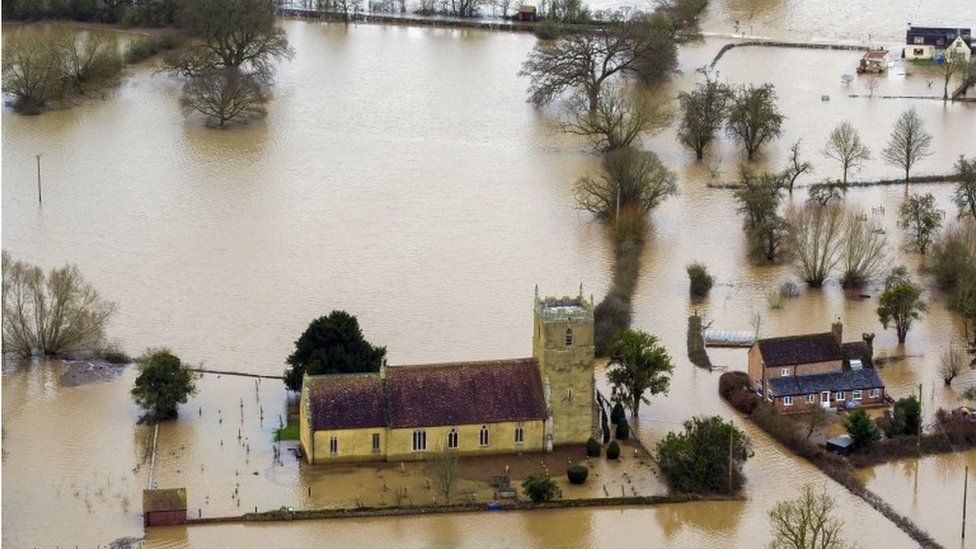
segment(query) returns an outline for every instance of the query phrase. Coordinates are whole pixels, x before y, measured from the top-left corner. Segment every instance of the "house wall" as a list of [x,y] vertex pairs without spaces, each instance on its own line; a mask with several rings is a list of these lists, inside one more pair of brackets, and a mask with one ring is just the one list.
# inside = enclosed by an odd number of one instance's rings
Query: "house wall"
[[933,59],[935,52],[935,47],[930,45],[919,45],[907,44],[904,48],[904,57],[909,60],[916,59]]
[[[388,430],[384,427],[337,430],[321,430],[313,432],[315,453],[313,457],[309,457],[309,463],[318,464],[371,461],[381,461],[385,459],[385,453],[387,446],[387,434]],[[372,434],[380,434],[380,448],[377,453],[372,450]],[[337,439],[338,446],[336,454],[330,454],[330,441],[333,436]]]
[[[539,364],[543,382],[549,385],[553,422],[553,445],[583,444],[593,435],[594,367],[594,328],[592,318],[571,320],[546,320],[535,314],[533,341],[533,355]],[[566,329],[572,330],[573,340],[571,345],[566,344]]]
[[500,453],[531,452],[543,452],[545,433],[543,420],[521,422],[524,433],[523,443],[516,445],[514,435],[518,422],[510,422],[487,424],[489,431],[489,445],[485,447],[480,446],[480,432],[482,424],[428,427],[423,428],[426,432],[427,451],[423,452],[413,452],[413,428],[399,429],[388,430],[387,461],[401,461],[425,459],[447,447],[447,436],[453,426],[458,429],[458,447],[457,451],[459,455],[480,455]]
[[946,49],[946,54],[947,56],[958,53],[967,61],[970,59],[971,51],[962,38],[957,37]]
[[308,382],[303,382],[299,403],[300,443],[307,463],[313,463],[314,459],[312,441],[312,433],[309,418],[311,402],[309,397],[310,385]]
[[757,390],[762,380],[762,359],[758,344],[757,342],[750,349],[748,353],[748,372],[753,390]]
[[[776,398],[773,403],[777,410],[784,414],[805,412],[814,407],[821,406],[819,393],[814,395],[814,401],[811,405],[806,403],[806,395],[797,395],[793,397],[793,404],[789,406],[785,405],[783,398]],[[868,389],[863,390],[860,405],[864,407],[874,407],[884,405],[884,400],[885,392],[884,388],[880,388],[878,397],[874,398],[869,397],[870,393]],[[853,391],[845,391],[843,400],[835,400],[836,393],[832,391],[830,407],[835,408],[843,406],[849,401],[853,399]]]

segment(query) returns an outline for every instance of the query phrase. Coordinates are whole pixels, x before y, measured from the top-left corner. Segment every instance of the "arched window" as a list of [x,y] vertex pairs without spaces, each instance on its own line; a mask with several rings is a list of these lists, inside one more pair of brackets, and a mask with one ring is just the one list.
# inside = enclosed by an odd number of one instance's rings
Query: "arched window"
[[451,428],[448,434],[447,441],[447,445],[448,449],[458,449],[458,432],[456,428]]
[[334,435],[330,437],[330,441],[329,446],[331,455],[338,455],[338,438]]
[[573,344],[573,333],[571,328],[567,328],[565,334],[565,342],[566,346],[569,346]]
[[489,446],[489,431],[487,425],[482,425],[480,432],[479,440],[480,446]]
[[524,428],[522,423],[517,423],[514,434],[515,440],[515,445],[520,445],[524,443]]

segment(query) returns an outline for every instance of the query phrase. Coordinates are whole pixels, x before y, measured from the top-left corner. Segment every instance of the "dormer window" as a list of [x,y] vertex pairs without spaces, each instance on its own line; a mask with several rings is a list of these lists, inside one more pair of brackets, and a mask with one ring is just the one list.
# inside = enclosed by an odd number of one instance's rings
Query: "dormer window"
[[571,328],[567,328],[565,334],[565,342],[566,346],[571,346],[573,343],[573,333]]

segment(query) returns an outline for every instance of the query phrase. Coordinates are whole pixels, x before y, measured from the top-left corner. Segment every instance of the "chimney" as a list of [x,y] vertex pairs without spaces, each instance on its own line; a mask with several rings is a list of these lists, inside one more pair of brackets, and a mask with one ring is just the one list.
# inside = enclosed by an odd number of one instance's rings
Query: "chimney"
[[870,357],[873,358],[873,340],[875,337],[875,333],[862,333],[862,339],[867,346]]
[[831,331],[835,338],[838,345],[842,345],[843,327],[842,322],[838,321],[832,324]]

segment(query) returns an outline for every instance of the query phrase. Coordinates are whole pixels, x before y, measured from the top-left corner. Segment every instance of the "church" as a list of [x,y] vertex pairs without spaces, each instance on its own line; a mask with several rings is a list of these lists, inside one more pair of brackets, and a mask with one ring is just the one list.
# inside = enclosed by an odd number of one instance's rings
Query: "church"
[[305,376],[300,396],[300,437],[303,454],[309,464],[419,460],[446,449],[467,456],[491,454],[552,451],[553,446],[584,444],[590,436],[598,435],[599,419],[594,386],[594,340],[593,301],[583,298],[582,289],[577,297],[540,297],[536,288],[533,333],[533,354],[532,358],[387,367],[376,373]]

